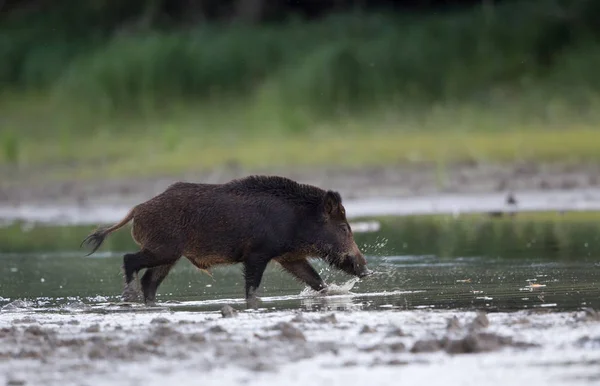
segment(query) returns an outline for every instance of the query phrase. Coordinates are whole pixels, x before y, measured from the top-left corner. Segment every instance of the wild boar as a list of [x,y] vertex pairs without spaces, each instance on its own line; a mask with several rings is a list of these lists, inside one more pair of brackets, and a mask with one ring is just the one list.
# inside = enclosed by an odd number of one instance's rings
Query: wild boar
[[332,266],[346,273],[361,278],[371,274],[366,261],[355,241],[339,193],[276,176],[250,176],[221,184],[178,182],[173,184],[160,194],[132,208],[122,221],[110,227],[99,228],[84,239],[81,245],[91,245],[93,249],[88,255],[96,251],[108,235],[133,220],[132,237],[141,249],[137,252],[125,254],[123,258],[125,285],[122,297],[124,301],[133,301],[137,294],[130,286],[140,270],[147,269],[140,281],[144,302],[149,305],[154,304],[158,287],[181,256],[185,256],[195,267],[206,271],[217,265],[242,263],[243,267],[247,307],[255,309],[258,305],[257,291],[268,263],[273,259],[286,271],[316,291],[325,290],[326,284],[307,260],[312,257],[322,258]]

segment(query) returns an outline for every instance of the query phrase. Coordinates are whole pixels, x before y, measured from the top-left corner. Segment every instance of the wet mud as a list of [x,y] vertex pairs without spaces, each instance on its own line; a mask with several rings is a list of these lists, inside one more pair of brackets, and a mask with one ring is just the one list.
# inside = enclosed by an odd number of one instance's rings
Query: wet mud
[[[451,310],[328,311],[314,312],[251,310],[225,304],[220,311],[210,312],[157,311],[140,313],[132,309],[128,312],[87,313],[76,309],[60,313],[30,311],[17,300],[15,307],[5,306],[0,314],[0,373],[6,385],[158,384],[160,380],[189,384],[203,383],[228,385],[298,383],[290,371],[313,373],[315,384],[326,384],[333,373],[344,379],[348,371],[368,371],[378,384],[393,384],[386,374],[391,369],[412,368],[417,375],[405,377],[403,384],[418,384],[424,374],[433,372],[432,383],[457,366],[467,371],[478,363],[481,368],[473,373],[475,379],[483,373],[497,371],[510,366],[520,369],[520,379],[527,379],[529,373],[538,377],[545,363],[551,370],[539,379],[541,383],[555,384],[557,375],[571,379],[576,384],[593,385],[594,368],[589,361],[600,363],[600,322],[592,310],[561,312],[520,311],[509,313],[491,313]],[[571,366],[556,366],[557,360],[573,362]],[[484,384],[497,384],[493,380]]]

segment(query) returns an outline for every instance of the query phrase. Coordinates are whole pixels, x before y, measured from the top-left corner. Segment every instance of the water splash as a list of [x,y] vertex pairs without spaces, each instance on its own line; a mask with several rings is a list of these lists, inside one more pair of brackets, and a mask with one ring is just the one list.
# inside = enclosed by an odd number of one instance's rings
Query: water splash
[[370,244],[363,244],[362,249],[363,253],[373,255],[379,255],[384,249],[387,245],[389,241],[390,240],[384,237],[377,236],[375,239],[374,243]]
[[329,284],[325,290],[319,291],[315,291],[308,287],[307,287],[301,291],[300,296],[321,296],[344,295],[350,295],[352,294],[351,290],[354,286],[360,279],[355,277],[339,285],[334,283]]

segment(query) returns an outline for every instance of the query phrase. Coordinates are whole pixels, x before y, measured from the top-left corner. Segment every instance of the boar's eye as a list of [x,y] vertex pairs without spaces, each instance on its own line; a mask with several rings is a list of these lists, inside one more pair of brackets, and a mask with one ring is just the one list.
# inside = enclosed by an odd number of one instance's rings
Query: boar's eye
[[349,233],[350,232],[350,228],[349,228],[348,224],[343,223],[342,225],[341,223],[341,227],[342,229],[345,233]]

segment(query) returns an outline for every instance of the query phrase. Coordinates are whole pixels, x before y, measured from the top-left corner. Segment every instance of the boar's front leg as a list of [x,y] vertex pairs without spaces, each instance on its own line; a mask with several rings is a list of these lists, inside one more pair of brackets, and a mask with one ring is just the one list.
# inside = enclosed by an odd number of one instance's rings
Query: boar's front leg
[[247,307],[257,309],[258,307],[258,298],[256,294],[261,282],[263,274],[270,259],[260,255],[251,255],[244,261],[245,294],[246,296]]
[[322,279],[316,271],[305,258],[300,260],[286,261],[285,260],[279,261],[279,262],[284,269],[295,277],[309,286],[315,291],[320,291],[327,287]]

